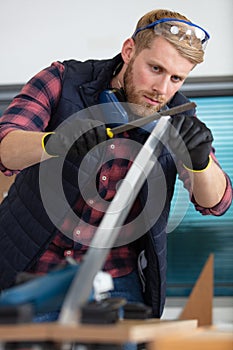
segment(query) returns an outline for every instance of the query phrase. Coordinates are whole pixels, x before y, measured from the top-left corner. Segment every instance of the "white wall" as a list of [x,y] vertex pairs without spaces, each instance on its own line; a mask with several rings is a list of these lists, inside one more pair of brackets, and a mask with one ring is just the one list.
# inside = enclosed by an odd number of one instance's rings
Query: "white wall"
[[211,39],[207,48],[205,62],[192,72],[192,76],[204,76],[233,75],[232,19],[233,13],[233,0],[227,0],[119,0],[115,1],[103,0],[96,1],[92,0],[19,0],[0,0],[0,84],[24,83],[34,74],[54,61],[72,58],[79,59],[111,57],[119,52],[123,41],[132,34],[137,21],[143,14],[155,8],[168,8],[183,13],[193,21],[205,27],[211,34]]

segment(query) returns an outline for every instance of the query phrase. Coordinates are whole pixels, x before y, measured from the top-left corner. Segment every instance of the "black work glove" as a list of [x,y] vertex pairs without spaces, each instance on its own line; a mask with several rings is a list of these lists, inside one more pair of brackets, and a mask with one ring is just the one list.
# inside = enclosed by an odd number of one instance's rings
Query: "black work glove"
[[[182,160],[183,164],[189,168],[196,170],[202,170],[208,165],[209,161],[209,156],[211,149],[211,144],[213,140],[213,137],[211,132],[204,123],[199,120],[198,118],[189,116],[181,115],[177,115],[171,119],[171,125],[169,129],[169,140],[168,142],[171,149],[174,152],[178,159]],[[191,159],[192,164],[189,163]]]
[[60,128],[59,126],[55,132],[56,133],[50,133],[44,137],[44,148],[46,152],[50,155],[55,156],[66,156],[69,151],[69,156],[83,156],[96,145],[106,140],[107,138],[106,129],[104,124],[99,121],[87,119],[70,118],[61,124]]

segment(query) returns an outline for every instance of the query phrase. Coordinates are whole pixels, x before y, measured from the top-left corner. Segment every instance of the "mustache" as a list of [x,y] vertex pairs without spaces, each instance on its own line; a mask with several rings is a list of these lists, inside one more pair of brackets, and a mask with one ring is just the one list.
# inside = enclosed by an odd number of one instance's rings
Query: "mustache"
[[158,101],[160,103],[165,103],[166,101],[165,99],[162,95],[156,94],[147,93],[146,91],[141,93],[143,93],[143,95],[144,95],[148,98],[152,100]]

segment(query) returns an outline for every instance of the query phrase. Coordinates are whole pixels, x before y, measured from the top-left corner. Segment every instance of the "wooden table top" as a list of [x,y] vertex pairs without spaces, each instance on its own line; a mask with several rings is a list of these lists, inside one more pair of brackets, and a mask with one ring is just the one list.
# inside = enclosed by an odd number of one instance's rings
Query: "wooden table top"
[[10,325],[0,325],[0,341],[70,341],[93,342],[110,343],[108,342],[121,343],[130,341],[133,342],[147,342],[156,338],[156,335],[160,335],[175,332],[181,332],[196,329],[197,325],[197,320],[188,320],[180,321],[178,320],[170,321],[155,319],[150,319],[146,320],[124,320],[114,324],[102,325],[81,324],[75,325],[64,325],[57,322],[45,323],[37,323]]

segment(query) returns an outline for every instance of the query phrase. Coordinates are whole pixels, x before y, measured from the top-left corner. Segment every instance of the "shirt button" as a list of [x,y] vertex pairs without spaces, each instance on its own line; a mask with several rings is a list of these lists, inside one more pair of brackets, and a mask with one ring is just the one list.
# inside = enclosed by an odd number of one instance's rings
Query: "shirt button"
[[64,256],[72,256],[73,255],[73,251],[71,250],[65,250],[64,252]]
[[105,181],[106,181],[107,177],[106,176],[102,176],[102,180]]
[[95,202],[91,199],[89,201],[90,206],[91,205]]
[[75,232],[76,235],[80,235],[81,232],[78,228]]
[[115,149],[115,145],[113,144],[111,144],[110,147],[111,149]]

